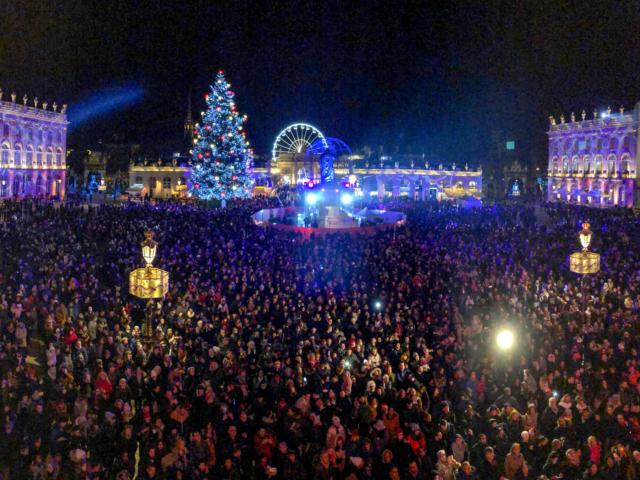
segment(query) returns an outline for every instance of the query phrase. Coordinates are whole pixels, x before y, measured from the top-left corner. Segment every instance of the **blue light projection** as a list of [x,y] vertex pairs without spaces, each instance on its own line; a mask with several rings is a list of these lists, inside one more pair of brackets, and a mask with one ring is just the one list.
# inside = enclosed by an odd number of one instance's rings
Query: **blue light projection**
[[144,89],[137,85],[129,85],[122,87],[105,89],[94,94],[70,106],[68,116],[71,128],[77,127],[95,118],[129,106],[140,100],[144,94]]

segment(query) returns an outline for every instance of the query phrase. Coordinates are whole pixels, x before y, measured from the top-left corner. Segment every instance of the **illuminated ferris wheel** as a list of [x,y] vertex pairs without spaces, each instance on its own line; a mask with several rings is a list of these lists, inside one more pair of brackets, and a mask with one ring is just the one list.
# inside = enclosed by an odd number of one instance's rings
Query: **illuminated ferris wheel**
[[311,125],[302,123],[295,123],[282,130],[277,137],[273,145],[272,154],[272,159],[277,160],[280,155],[293,155],[304,154],[313,143],[319,141],[326,147],[326,140],[323,134],[315,127]]

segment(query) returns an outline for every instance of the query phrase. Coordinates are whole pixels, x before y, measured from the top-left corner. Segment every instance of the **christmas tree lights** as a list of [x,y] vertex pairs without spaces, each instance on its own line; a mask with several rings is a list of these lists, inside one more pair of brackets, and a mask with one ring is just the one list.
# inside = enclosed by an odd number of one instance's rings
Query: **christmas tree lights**
[[193,196],[206,200],[229,200],[233,198],[246,198],[250,196],[252,184],[249,172],[252,164],[252,154],[242,124],[246,121],[247,115],[238,115],[234,100],[234,93],[225,78],[223,71],[219,71],[209,94],[205,95],[208,110],[202,113],[202,124],[196,124],[192,156],[194,166],[191,177],[190,190]]

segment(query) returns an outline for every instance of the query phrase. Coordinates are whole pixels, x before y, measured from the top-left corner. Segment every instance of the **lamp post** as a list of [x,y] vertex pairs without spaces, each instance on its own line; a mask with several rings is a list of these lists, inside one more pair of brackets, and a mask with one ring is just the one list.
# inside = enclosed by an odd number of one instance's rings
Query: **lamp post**
[[[600,271],[600,254],[587,250],[591,242],[592,234],[589,223],[583,223],[582,228],[579,234],[579,239],[583,250],[575,252],[570,255],[570,271],[581,275],[582,301],[582,324],[586,323],[586,278],[588,274],[594,274]],[[583,339],[582,344],[583,353],[582,354],[582,361],[584,364],[584,355],[585,343]]]
[[153,238],[153,232],[149,230],[145,232],[145,239],[141,245],[143,258],[146,264],[145,267],[136,269],[130,272],[129,279],[129,292],[136,297],[147,300],[147,304],[145,314],[145,344],[147,351],[150,351],[153,341],[153,337],[151,315],[151,311],[154,299],[162,298],[167,293],[169,284],[169,272],[152,266],[152,263],[155,258],[157,251],[157,243]]

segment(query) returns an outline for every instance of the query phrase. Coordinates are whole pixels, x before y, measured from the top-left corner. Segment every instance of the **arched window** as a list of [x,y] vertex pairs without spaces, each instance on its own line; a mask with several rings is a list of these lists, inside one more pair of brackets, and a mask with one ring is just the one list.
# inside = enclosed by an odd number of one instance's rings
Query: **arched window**
[[49,166],[49,167],[53,165],[53,153],[52,149],[49,149],[47,152],[47,159],[46,157],[47,162],[47,166]]
[[14,151],[14,165],[17,167],[22,165],[22,146],[18,145],[16,145]]
[[58,149],[56,155],[56,165],[60,167],[63,166],[63,157],[61,149]]
[[9,144],[5,143],[3,143],[1,149],[2,149],[1,156],[1,162],[3,166],[7,166],[9,163],[9,156],[10,148]]
[[171,178],[169,177],[164,177],[163,182],[163,189],[171,189]]
[[4,137],[8,137],[10,133],[10,128],[8,124],[4,124],[3,129],[3,135]]
[[39,147],[37,151],[36,160],[36,166],[41,167],[43,164],[43,151],[42,147]]
[[26,155],[26,165],[27,167],[31,167],[33,163],[33,148],[32,146],[28,146],[27,148]]
[[36,179],[35,188],[35,195],[37,196],[41,194],[42,192],[42,176],[40,175],[38,175]]
[[3,175],[0,179],[0,197],[7,197],[8,193],[8,181],[5,175]]
[[22,176],[21,174],[17,174],[14,178],[12,189],[12,195],[17,196],[15,195],[19,195],[22,193],[21,190]]

